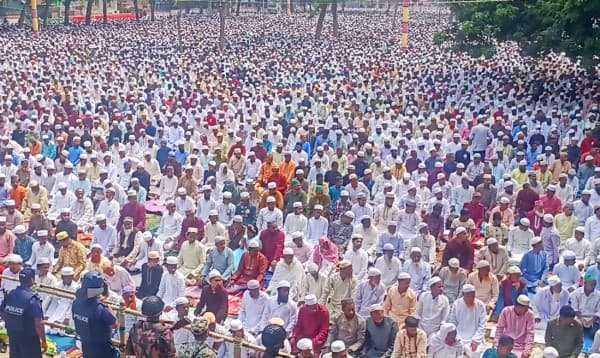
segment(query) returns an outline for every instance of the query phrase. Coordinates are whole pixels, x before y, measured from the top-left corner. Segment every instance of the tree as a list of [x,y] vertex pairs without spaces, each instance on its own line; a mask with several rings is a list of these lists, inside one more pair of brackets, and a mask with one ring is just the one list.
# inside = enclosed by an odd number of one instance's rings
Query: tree
[[64,0],[64,25],[69,25],[70,19],[70,12],[71,0]]
[[102,5],[103,19],[103,23],[106,24],[108,23],[108,8],[107,10],[108,2],[110,0],[102,0]]
[[150,7],[150,11],[151,21],[155,21],[155,12],[156,0],[150,0],[149,3]]
[[320,4],[319,5],[319,14],[317,22],[315,37],[315,40],[320,40],[322,33],[323,25],[327,10],[327,3],[322,3]]
[[138,0],[133,0],[134,9],[135,13],[135,18],[137,22],[139,19],[139,5]]
[[45,2],[45,6],[46,8],[44,14],[43,23],[44,27],[47,26],[48,22],[48,18],[50,13],[50,8],[51,4],[50,0],[46,0]]
[[490,46],[494,38],[501,40],[511,40],[519,42],[526,52],[531,53],[550,50],[563,51],[572,56],[582,56],[585,61],[593,60],[595,54],[600,53],[600,1],[594,0],[532,0],[525,2],[469,4],[453,5],[451,9],[455,17],[462,25],[456,34],[456,39],[459,44],[465,47],[476,45]]
[[339,26],[338,22],[337,5],[337,1],[335,0],[331,3],[332,17],[333,21],[333,35],[336,39],[339,35]]
[[86,25],[90,25],[91,23],[91,19],[92,11],[94,0],[87,0],[86,11],[85,17],[85,21]]
[[225,44],[225,15],[226,17],[225,11],[226,9],[224,0],[219,1],[219,37],[218,41],[219,51],[223,51]]

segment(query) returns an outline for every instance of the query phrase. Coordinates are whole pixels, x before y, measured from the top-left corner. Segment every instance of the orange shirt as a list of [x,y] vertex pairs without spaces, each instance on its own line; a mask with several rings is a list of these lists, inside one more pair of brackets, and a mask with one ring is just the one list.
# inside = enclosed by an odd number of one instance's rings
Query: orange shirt
[[291,181],[295,176],[296,164],[292,159],[288,162],[284,161],[279,164],[279,170],[280,174],[287,178],[288,185],[289,185]]
[[41,142],[36,140],[37,141],[35,141],[29,145],[30,153],[31,156],[34,156],[40,153],[42,148]]
[[258,178],[260,184],[264,186],[268,185],[268,181],[272,174],[272,171],[273,163],[269,163],[265,162],[261,165]]
[[268,190],[266,190],[262,195],[259,204],[259,209],[266,207],[266,200],[268,196],[275,196],[276,202],[276,207],[282,210],[283,210],[284,206],[284,198],[280,191],[275,191],[275,194],[270,194]]
[[22,203],[27,193],[27,189],[21,185],[19,185],[15,188],[11,187],[10,194],[10,198],[15,201],[15,206],[17,210],[21,211]]

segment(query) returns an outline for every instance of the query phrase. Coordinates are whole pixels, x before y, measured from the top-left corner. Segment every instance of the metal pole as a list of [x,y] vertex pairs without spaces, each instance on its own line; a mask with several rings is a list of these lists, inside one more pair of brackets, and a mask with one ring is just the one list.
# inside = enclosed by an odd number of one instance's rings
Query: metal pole
[[125,323],[125,316],[124,312],[125,310],[125,306],[123,302],[120,305],[118,312],[117,310],[119,322],[119,336],[121,357],[125,357],[126,340]]

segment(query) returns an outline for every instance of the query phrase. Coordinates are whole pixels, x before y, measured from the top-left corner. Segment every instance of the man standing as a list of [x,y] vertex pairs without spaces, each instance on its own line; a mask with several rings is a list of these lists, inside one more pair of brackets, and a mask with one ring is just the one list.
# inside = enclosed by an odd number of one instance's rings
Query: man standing
[[575,319],[576,313],[572,307],[564,304],[560,309],[558,318],[555,318],[548,322],[545,333],[545,339],[546,347],[553,347],[558,351],[559,355],[558,357],[578,357],[583,347],[583,328],[580,322]]
[[[155,356],[169,358],[176,358],[176,351],[172,330],[164,323],[158,321],[164,307],[164,303],[158,296],[149,296],[143,301],[141,310],[146,319],[137,321],[129,333],[126,349],[126,354],[146,358]],[[208,328],[208,321],[206,325]]]
[[10,357],[22,357],[41,358],[43,353],[47,350],[46,338],[44,328],[42,321],[43,317],[42,306],[40,299],[31,289],[35,281],[35,271],[30,268],[25,268],[19,274],[19,281],[20,285],[6,296],[0,308],[2,317],[5,322],[6,328],[9,338]]
[[75,329],[80,337],[83,352],[86,357],[97,358],[103,358],[116,357],[116,350],[111,342],[111,336],[112,330],[118,327],[119,323],[115,316],[105,304],[99,302],[98,297],[104,292],[105,284],[100,273],[96,272],[87,272],[83,278],[82,283],[82,287],[76,293],[76,297],[72,305],[72,314],[75,325]]

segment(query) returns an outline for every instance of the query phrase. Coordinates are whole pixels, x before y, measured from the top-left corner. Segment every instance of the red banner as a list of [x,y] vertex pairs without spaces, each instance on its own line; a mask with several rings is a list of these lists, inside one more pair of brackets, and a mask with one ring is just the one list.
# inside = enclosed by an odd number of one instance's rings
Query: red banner
[[[135,20],[135,13],[121,13],[119,14],[109,14],[107,17],[108,21],[131,21]],[[85,16],[71,16],[70,21],[74,23],[81,23],[85,22]],[[92,15],[91,18],[92,22],[99,22],[103,21],[103,15]]]

